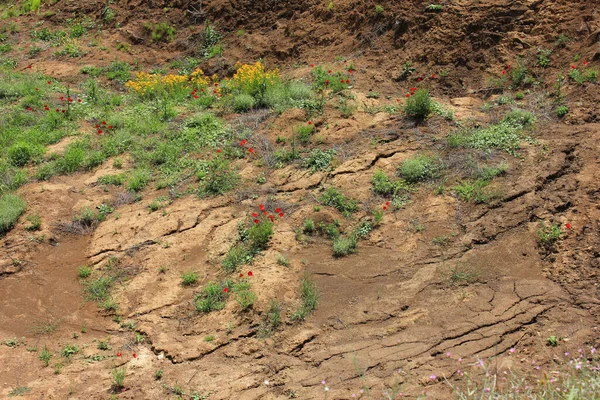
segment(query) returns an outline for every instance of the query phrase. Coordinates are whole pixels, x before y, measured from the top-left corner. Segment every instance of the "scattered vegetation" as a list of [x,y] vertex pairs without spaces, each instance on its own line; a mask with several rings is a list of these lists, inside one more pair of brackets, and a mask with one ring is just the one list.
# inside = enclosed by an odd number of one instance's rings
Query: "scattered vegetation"
[[291,316],[292,320],[299,321],[303,320],[315,310],[317,306],[319,295],[318,290],[315,283],[310,275],[304,275],[300,282],[300,288],[299,288],[301,304],[294,312]]

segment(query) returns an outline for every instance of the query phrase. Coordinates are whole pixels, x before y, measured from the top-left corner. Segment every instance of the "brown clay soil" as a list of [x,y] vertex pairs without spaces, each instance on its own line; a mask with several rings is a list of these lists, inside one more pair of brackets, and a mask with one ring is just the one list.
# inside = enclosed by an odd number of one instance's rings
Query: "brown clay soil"
[[[451,390],[441,377],[456,380],[459,356],[466,363],[493,358],[493,368],[532,372],[532,359],[547,366],[556,350],[545,346],[545,337],[567,337],[559,351],[599,345],[597,330],[600,300],[597,275],[600,264],[600,123],[597,105],[600,95],[597,83],[563,88],[571,112],[561,122],[550,114],[539,116],[534,137],[538,143],[524,144],[521,159],[495,152],[492,156],[509,163],[508,173],[492,183],[501,195],[491,204],[464,203],[448,192],[437,196],[432,185],[419,189],[405,208],[385,214],[382,225],[361,242],[355,255],[334,259],[329,242],[318,238],[299,243],[295,232],[307,217],[325,220],[341,219],[343,229],[349,222],[328,206],[315,213],[320,187],[334,185],[372,209],[383,203],[372,194],[370,180],[376,168],[393,174],[397,165],[420,151],[440,150],[448,163],[459,162],[444,152],[443,139],[455,126],[439,117],[417,125],[398,116],[360,111],[344,120],[333,107],[314,122],[325,145],[337,147],[343,156],[334,172],[313,174],[291,167],[271,172],[267,184],[234,194],[206,199],[185,195],[167,206],[164,213],[147,213],[151,189],[141,202],[123,205],[88,236],[57,233],[54,224],[70,219],[81,207],[114,196],[95,184],[111,167],[26,185],[18,191],[43,218],[44,243],[32,241],[23,221],[0,241],[0,338],[19,338],[17,347],[0,346],[0,396],[4,398],[16,386],[32,387],[25,399],[108,399],[110,395],[112,367],[127,365],[126,390],[118,399],[175,399],[164,386],[182,385],[186,392],[194,389],[212,399],[285,399],[295,393],[301,399],[348,399],[364,387],[371,387],[376,399],[384,388],[400,384],[409,399],[425,393],[431,399],[452,399]],[[459,0],[445,3],[443,13],[427,13],[425,1],[380,2],[386,12],[378,16],[371,1],[337,0],[331,12],[324,1],[116,1],[117,19],[97,37],[108,48],[120,40],[132,49],[117,58],[151,67],[191,53],[207,19],[225,34],[225,56],[208,61],[202,68],[226,77],[237,63],[264,59],[290,76],[308,76],[311,63],[334,63],[336,55],[356,65],[355,96],[375,105],[394,104],[413,84],[417,76],[425,77],[435,98],[454,109],[459,118],[488,122],[495,117],[479,110],[494,92],[487,82],[520,57],[535,57],[537,47],[552,47],[561,32],[572,38],[565,48],[556,48],[550,68],[536,70],[539,87],[532,87],[525,107],[535,111],[560,71],[566,74],[575,54],[592,63],[600,62],[600,11],[594,1]],[[202,315],[194,311],[193,296],[201,285],[218,278],[222,257],[232,243],[238,222],[267,199],[287,215],[277,222],[270,247],[249,267],[258,299],[251,312],[241,313],[233,301],[224,310]],[[113,256],[130,277],[116,289],[123,320],[134,321],[143,342],[84,299],[76,268],[103,265]],[[272,338],[258,338],[257,331],[270,298],[280,299],[288,316],[298,303],[297,283],[305,271],[312,273],[321,294],[316,311],[303,323],[286,323]],[[93,52],[76,61],[50,57],[51,49],[29,60],[24,54],[19,66],[29,65],[63,80],[77,82],[81,65],[107,65],[116,55]],[[110,340],[112,349],[103,360],[66,362],[59,375],[44,367],[29,347],[60,349],[69,342],[79,345],[85,356],[97,354],[97,340]],[[39,20],[58,26],[75,14],[100,18],[106,1],[62,1],[42,8],[51,15],[19,17],[23,35]],[[245,116],[239,123],[254,124],[258,133],[272,141],[304,116],[292,112]],[[542,252],[536,240],[540,220],[572,225],[552,253]],[[143,22],[168,20],[177,25],[177,39],[166,45],[152,44],[144,33]],[[467,264],[481,273],[477,282],[467,285],[448,284],[449,270]],[[200,286],[181,287],[181,273],[194,269],[200,273]],[[243,160],[240,174],[251,180],[261,169],[256,164]],[[400,79],[402,63],[411,60],[418,71],[407,82]],[[289,268],[276,263],[280,253],[290,258]],[[377,100],[364,97],[371,88],[381,95]],[[165,371],[162,381],[153,379],[158,369]]]

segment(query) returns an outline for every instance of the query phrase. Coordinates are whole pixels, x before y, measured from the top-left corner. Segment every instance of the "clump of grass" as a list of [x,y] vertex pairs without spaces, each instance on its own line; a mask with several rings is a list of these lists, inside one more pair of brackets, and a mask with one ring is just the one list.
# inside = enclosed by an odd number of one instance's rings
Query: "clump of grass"
[[152,42],[168,41],[172,41],[175,37],[176,29],[168,23],[164,22],[155,24],[145,23],[144,28],[149,32],[151,36]]
[[27,202],[15,194],[4,194],[0,199],[0,236],[1,236],[13,228],[21,215],[25,210],[27,206]]
[[37,214],[29,215],[27,218],[29,225],[25,226],[26,231],[37,231],[41,229],[41,220],[40,216],[36,213]]
[[291,316],[292,320],[299,321],[303,320],[309,315],[316,309],[319,297],[319,293],[316,285],[310,275],[306,274],[303,277],[300,282],[300,288],[299,288],[301,304]]
[[277,259],[277,264],[285,267],[289,267],[290,266],[290,262],[289,260],[285,255],[281,254],[280,254]]
[[548,226],[542,220],[539,227],[537,232],[538,238],[538,242],[540,246],[547,250],[552,250],[562,234],[561,224],[555,223]]
[[228,296],[229,290],[233,285],[229,279],[221,282],[211,282],[197,294],[194,300],[195,306],[197,311],[206,313],[217,310],[222,310],[225,306],[225,301]]
[[320,196],[320,201],[324,204],[335,208],[348,218],[350,216],[359,209],[358,202],[355,200],[347,197],[341,193],[334,187],[330,187]]
[[114,367],[112,371],[112,389],[114,392],[118,392],[122,390],[124,387],[124,382],[126,375],[126,367],[118,368]]
[[278,300],[272,299],[269,303],[268,308],[264,311],[262,321],[259,327],[258,332],[258,336],[262,338],[272,336],[277,329],[281,323],[281,318],[282,304]]
[[235,295],[235,300],[240,306],[243,312],[245,311],[253,306],[257,298],[256,294],[250,290],[250,284],[246,281],[242,281],[233,285],[233,291]]
[[43,362],[45,367],[47,367],[52,357],[52,354],[46,345],[44,347],[38,356],[39,360]]
[[478,179],[476,180],[470,180],[464,181],[454,186],[454,190],[458,197],[462,200],[468,202],[472,201],[478,204],[481,203],[487,203],[494,196],[488,192],[484,189],[489,185],[489,181],[484,179]]
[[319,171],[325,171],[330,169],[333,160],[337,152],[333,149],[325,150],[318,149],[314,149],[309,155],[308,157],[304,159],[303,164],[304,167],[311,170],[312,173]]
[[182,286],[191,286],[196,284],[199,278],[199,276],[197,272],[193,271],[189,271],[182,274],[182,280],[181,282]]
[[240,180],[240,176],[232,166],[229,160],[221,156],[217,156],[208,162],[205,170],[198,172],[197,177],[201,182],[200,192],[203,194],[212,195],[220,195],[235,188]]
[[78,268],[78,274],[79,278],[84,279],[88,278],[92,273],[93,269],[91,267],[87,266],[82,266]]
[[67,359],[71,359],[72,356],[78,354],[80,351],[79,347],[76,346],[71,344],[66,344],[61,351],[61,355]]
[[237,271],[240,266],[249,263],[253,259],[254,255],[250,250],[248,246],[244,243],[238,243],[230,248],[227,253],[222,263],[225,272],[230,273]]
[[353,253],[356,251],[357,239],[354,235],[347,237],[338,236],[333,239],[332,247],[333,249],[333,255],[336,257],[343,257]]
[[104,275],[97,278],[85,284],[85,293],[88,300],[100,302],[104,301],[108,299],[110,295],[110,291],[114,283],[114,277]]
[[477,282],[481,276],[481,272],[474,267],[464,263],[459,263],[450,269],[448,279],[450,284],[459,286],[466,285]]
[[404,109],[405,114],[410,117],[416,119],[423,120],[429,116],[433,110],[433,102],[427,89],[418,89],[411,97],[407,98],[406,103]]
[[399,176],[409,183],[416,183],[435,179],[440,176],[442,167],[441,162],[436,157],[424,155],[418,155],[414,157],[406,160],[399,166],[397,172]]
[[566,105],[562,105],[556,108],[556,114],[558,118],[562,118],[563,117],[567,114],[569,110],[567,106]]

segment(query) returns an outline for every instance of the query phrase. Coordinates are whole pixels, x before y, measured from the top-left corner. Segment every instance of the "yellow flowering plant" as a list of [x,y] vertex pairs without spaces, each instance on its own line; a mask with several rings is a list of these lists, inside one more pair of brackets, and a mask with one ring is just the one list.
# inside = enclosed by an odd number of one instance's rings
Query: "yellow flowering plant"
[[280,73],[277,68],[266,72],[264,65],[259,61],[254,64],[249,64],[237,65],[237,71],[228,83],[228,88],[235,92],[248,94],[256,98],[261,98],[269,87],[276,85],[280,83]]
[[143,98],[153,98],[166,96],[175,97],[183,97],[193,90],[203,89],[209,85],[210,79],[206,77],[201,69],[196,69],[189,75],[181,75],[169,74],[165,75],[155,74],[151,74],[144,72],[137,73],[134,80],[131,80],[125,83],[125,86],[135,94]]

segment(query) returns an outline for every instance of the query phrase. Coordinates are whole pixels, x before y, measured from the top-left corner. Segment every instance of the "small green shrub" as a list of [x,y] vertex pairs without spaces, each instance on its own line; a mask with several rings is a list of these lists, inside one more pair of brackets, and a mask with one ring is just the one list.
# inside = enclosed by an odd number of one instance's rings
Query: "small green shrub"
[[329,187],[331,188],[326,189],[320,198],[321,202],[324,204],[335,208],[347,217],[358,210],[359,208],[358,202],[356,200],[348,198],[342,194],[334,187]]
[[222,310],[225,306],[225,302],[228,296],[229,289],[232,287],[231,281],[227,280],[220,283],[211,282],[197,294],[194,300],[195,306],[197,311],[206,313],[217,310]]
[[91,267],[87,266],[82,266],[78,268],[78,274],[79,278],[84,279],[88,278],[92,273],[93,269]]
[[419,89],[412,96],[408,98],[405,105],[404,110],[407,116],[417,119],[422,120],[429,116],[433,110],[433,103],[430,96],[428,89]]
[[199,274],[193,271],[189,271],[182,274],[182,283],[181,281],[182,286],[191,286],[196,284],[199,278]]
[[99,302],[107,300],[109,297],[110,291],[114,283],[114,279],[109,276],[101,276],[87,283],[85,287],[85,292],[87,300],[95,301]]
[[236,302],[240,305],[241,309],[244,311],[252,307],[255,302],[257,298],[256,294],[249,289],[244,287],[238,288],[234,286],[233,290],[235,294],[235,298]]
[[245,93],[241,93],[233,96],[233,107],[234,111],[239,112],[247,112],[251,110],[255,106],[256,102],[253,96]]
[[315,224],[313,220],[309,218],[307,218],[304,222],[303,227],[303,231],[304,233],[309,235],[315,232]]
[[232,167],[231,162],[227,159],[219,155],[208,162],[206,169],[201,171],[197,174],[198,179],[201,180],[201,193],[211,195],[220,195],[236,187],[240,179],[240,177],[236,170]]
[[247,245],[243,243],[238,243],[230,248],[227,253],[222,262],[223,269],[227,273],[231,273],[236,272],[241,265],[247,264],[252,261],[254,255]]
[[416,183],[435,179],[440,177],[441,167],[440,160],[432,156],[420,155],[415,156],[415,157],[405,160],[398,169],[398,175],[408,182],[411,183]]
[[156,24],[145,23],[144,28],[150,33],[152,41],[154,43],[162,41],[171,41],[175,38],[176,29],[169,24],[165,22],[160,23]]
[[112,369],[112,389],[115,391],[120,391],[124,386],[124,382],[126,375],[126,367],[118,368],[116,368],[116,367]]
[[26,218],[30,225],[26,225],[25,228],[28,231],[37,231],[41,229],[41,226],[42,222],[40,216],[37,214],[32,214],[34,215],[30,215]]
[[0,199],[0,236],[12,229],[18,221],[18,219],[25,210],[27,206],[27,202],[16,195],[10,194],[4,194]]
[[538,236],[538,242],[540,246],[548,250],[553,249],[555,245],[558,241],[563,232],[562,233],[561,225],[557,223],[552,224],[548,227],[544,222],[540,222],[540,225],[537,232]]
[[61,351],[61,355],[66,358],[69,359],[74,355],[79,353],[80,349],[76,346],[71,344],[66,344]]
[[248,231],[248,241],[250,245],[251,250],[255,253],[261,250],[266,249],[269,241],[273,233],[273,222],[266,220],[260,220],[258,224],[253,224]]
[[38,357],[40,361],[44,362],[43,363],[46,368],[49,364],[51,357],[52,359],[52,354],[46,345],[45,345]]
[[561,118],[565,116],[568,112],[569,110],[567,106],[566,105],[562,105],[558,107],[557,106],[556,113],[557,117]]
[[292,314],[292,320],[297,320],[295,321],[303,320],[309,315],[316,309],[319,297],[318,289],[311,276],[307,274],[301,279],[299,291],[301,303],[297,310]]
[[336,150],[332,149],[326,150],[322,150],[317,148],[312,150],[308,157],[303,160],[303,166],[308,169],[310,169],[312,173],[319,171],[325,171],[329,169],[336,154],[337,154]]
[[272,299],[269,303],[268,307],[263,314],[262,322],[259,327],[258,334],[259,337],[263,338],[271,336],[274,333],[281,323],[281,316],[282,306],[280,302],[274,299]]
[[355,252],[357,243],[357,238],[353,236],[345,237],[341,236],[334,238],[332,246],[333,250],[333,255],[336,257],[344,257]]
[[149,182],[151,178],[151,174],[149,170],[144,168],[138,168],[132,172],[128,180],[127,187],[128,190],[136,193],[142,190],[146,187]]
[[479,179],[474,181],[465,181],[460,183],[453,188],[459,198],[467,202],[483,203],[487,203],[490,199],[491,195],[487,193],[484,189],[488,185],[488,181],[483,179]]

